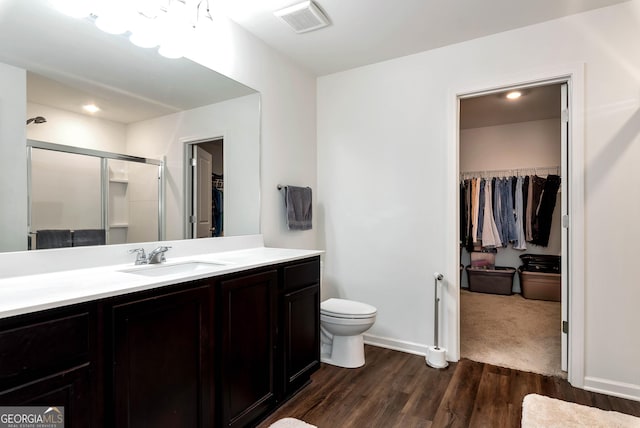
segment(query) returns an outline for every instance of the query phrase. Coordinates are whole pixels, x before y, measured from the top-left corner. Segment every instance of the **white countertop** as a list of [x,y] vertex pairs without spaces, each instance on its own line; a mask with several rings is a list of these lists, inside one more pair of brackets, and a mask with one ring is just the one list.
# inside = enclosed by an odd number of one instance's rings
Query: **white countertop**
[[[200,254],[174,258],[167,254],[167,262],[159,266],[170,265],[196,261],[222,264],[213,271],[182,273],[154,277],[150,277],[120,271],[134,268],[133,263],[70,270],[32,275],[17,276],[0,279],[0,318],[38,311],[130,293],[203,278],[212,277],[309,257],[322,254],[322,251],[259,247],[239,250]],[[152,265],[145,265],[138,268],[145,268]]]

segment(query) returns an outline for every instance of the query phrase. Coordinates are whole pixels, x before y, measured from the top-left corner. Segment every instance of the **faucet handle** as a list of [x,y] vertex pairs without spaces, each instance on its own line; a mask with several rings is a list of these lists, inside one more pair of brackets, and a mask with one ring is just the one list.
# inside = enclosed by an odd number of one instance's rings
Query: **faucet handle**
[[171,248],[173,247],[170,246],[158,246],[158,247],[151,251],[148,256],[147,259],[147,263],[152,264],[161,263],[166,261],[165,253]]
[[146,264],[147,262],[147,257],[144,248],[135,248],[137,249],[133,249],[129,250],[129,253],[137,253],[137,254],[135,262],[136,265]]
[[160,255],[161,259],[162,262],[166,261],[166,258],[165,253],[173,247],[169,246],[162,246],[160,247],[161,257]]

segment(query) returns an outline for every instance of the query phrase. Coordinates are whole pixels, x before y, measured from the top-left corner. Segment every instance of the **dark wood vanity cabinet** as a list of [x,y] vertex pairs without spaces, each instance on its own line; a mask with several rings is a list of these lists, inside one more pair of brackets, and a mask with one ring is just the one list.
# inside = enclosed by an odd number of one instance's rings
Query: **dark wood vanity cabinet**
[[221,426],[228,427],[240,427],[249,426],[272,410],[276,404],[276,385],[274,372],[277,320],[276,304],[278,272],[274,269],[249,275],[243,275],[221,281],[217,287],[218,296],[217,303],[217,347],[220,356],[217,387],[220,406]]
[[86,304],[24,315],[0,320],[0,406],[64,406],[66,427],[93,427],[98,425],[101,408],[101,400],[100,391],[95,387],[98,381],[97,328],[95,305]]
[[319,367],[319,256],[296,261],[144,291],[46,311],[0,319],[0,406],[30,405],[65,406],[66,427],[252,427],[309,381],[311,373]]
[[110,306],[112,383],[113,393],[113,423],[108,425],[119,427],[212,427],[213,405],[211,390],[213,367],[211,348],[211,320],[212,310],[211,287],[207,284],[194,286],[179,291],[155,293],[117,303]]
[[280,341],[282,352],[282,393],[286,397],[294,393],[309,382],[310,376],[320,365],[320,271],[319,256],[311,260],[288,265],[283,268],[283,278],[280,295],[281,336]]

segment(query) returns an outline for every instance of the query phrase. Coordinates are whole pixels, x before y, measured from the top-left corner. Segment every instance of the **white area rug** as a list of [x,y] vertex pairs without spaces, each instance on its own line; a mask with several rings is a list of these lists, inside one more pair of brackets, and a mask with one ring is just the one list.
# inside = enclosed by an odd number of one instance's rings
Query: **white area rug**
[[318,428],[314,425],[312,425],[300,420],[293,418],[283,418],[270,425],[270,428]]
[[461,356],[475,361],[547,375],[566,377],[566,373],[561,371],[561,345],[560,320],[561,308],[559,302],[526,299],[519,295],[497,295],[460,290],[461,320],[460,332],[461,338]]
[[522,415],[522,428],[576,428],[580,427],[599,428],[640,428],[640,418],[613,411],[606,411],[596,408],[563,401],[535,394],[530,394],[524,397]]

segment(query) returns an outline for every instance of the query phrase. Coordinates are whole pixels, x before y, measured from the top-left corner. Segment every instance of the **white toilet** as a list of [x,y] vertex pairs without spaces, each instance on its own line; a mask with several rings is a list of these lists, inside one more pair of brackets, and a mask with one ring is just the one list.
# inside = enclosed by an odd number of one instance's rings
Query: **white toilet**
[[377,311],[375,307],[364,303],[342,299],[331,298],[322,302],[320,306],[321,332],[321,361],[336,366],[348,368],[356,368],[365,365],[363,335],[375,322]]

